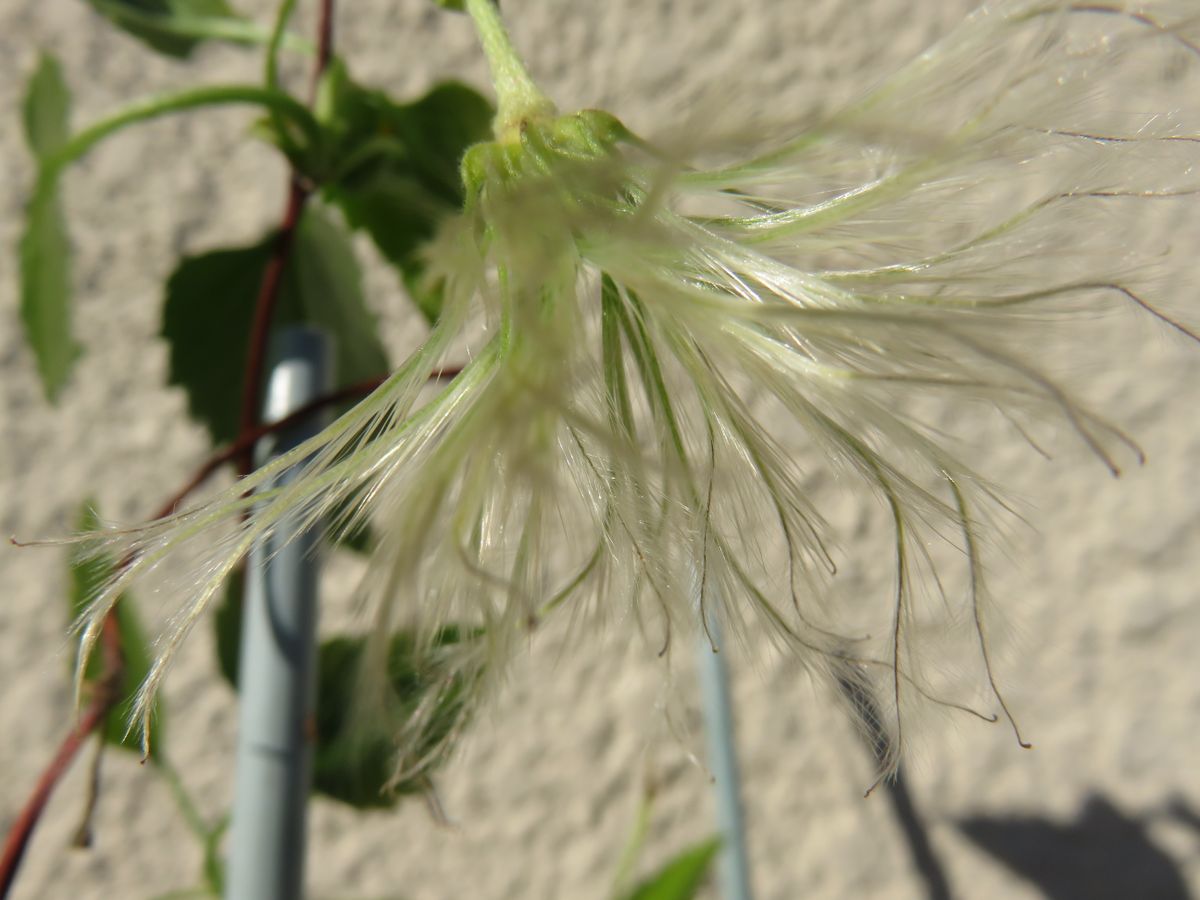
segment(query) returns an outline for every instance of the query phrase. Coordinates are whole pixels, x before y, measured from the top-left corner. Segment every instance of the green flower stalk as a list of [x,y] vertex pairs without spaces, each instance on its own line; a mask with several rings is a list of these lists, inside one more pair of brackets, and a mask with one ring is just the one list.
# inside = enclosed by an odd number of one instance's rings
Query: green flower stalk
[[[446,305],[427,340],[381,388],[314,439],[194,510],[109,538],[137,555],[90,607],[79,656],[91,653],[104,615],[127,584],[187,544],[205,549],[141,696],[145,713],[176,648],[249,548],[289,517],[346,529],[369,517],[380,537],[362,591],[374,606],[377,678],[364,680],[364,711],[385,712],[382,671],[390,632],[412,627],[446,667],[446,685],[469,711],[542,619],[620,620],[663,654],[714,614],[730,634],[746,636],[753,622],[820,681],[858,684],[878,697],[898,754],[907,710],[926,701],[967,708],[977,697],[929,680],[940,640],[957,634],[976,655],[975,678],[1005,716],[988,653],[982,556],[990,522],[1006,513],[1000,493],[928,414],[924,399],[994,410],[1030,440],[1053,424],[1064,426],[1113,472],[1139,452],[1128,438],[1058,383],[1051,362],[1098,313],[1127,306],[1194,340],[1197,334],[1141,294],[1169,274],[1170,257],[1131,247],[1139,211],[1200,190],[1197,93],[1173,95],[1169,106],[1128,110],[1107,102],[1127,66],[1176,54],[1197,69],[1199,21],[1188,2],[1085,4],[1056,0],[996,2],[857,103],[782,140],[743,153],[751,138],[687,154],[659,150],[603,111],[559,114],[527,75],[490,0],[466,0],[495,74],[499,110],[494,141],[471,147],[462,162],[466,205],[427,248],[428,278],[441,283]],[[874,494],[889,512],[894,534],[894,589],[848,613],[825,602],[839,554],[807,480],[815,468]],[[958,547],[962,591],[945,590],[929,546],[936,538]],[[422,714],[399,726],[399,766],[414,767]],[[470,361],[448,385],[427,389],[426,375],[465,353]],[[472,638],[449,645],[438,637],[449,622],[468,627]],[[293,483],[267,488],[279,471],[311,458]]]

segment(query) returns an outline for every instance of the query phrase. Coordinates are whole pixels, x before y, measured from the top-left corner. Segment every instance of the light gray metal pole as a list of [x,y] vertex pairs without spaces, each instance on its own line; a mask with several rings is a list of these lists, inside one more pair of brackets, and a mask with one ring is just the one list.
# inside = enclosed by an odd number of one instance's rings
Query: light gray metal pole
[[[724,900],[752,900],[745,826],[741,803],[741,785],[735,742],[735,723],[732,708],[728,671],[725,662],[723,635],[718,618],[708,614],[707,634],[702,631],[698,655],[698,671],[704,710],[708,764],[712,777],[719,836],[723,844],[718,856],[718,872],[719,896]],[[717,589],[711,583],[710,590]]]
[[[225,890],[226,900],[297,900],[303,896],[307,801],[311,774],[311,724],[314,705],[317,607],[318,533],[296,536],[285,520],[275,537],[252,550],[246,576],[238,684],[240,708],[229,866]],[[330,390],[332,359],[328,338],[313,329],[290,327],[280,331],[273,345],[275,362],[269,378],[263,418],[266,423],[281,420]],[[323,416],[317,416],[263,439],[256,449],[256,465],[299,444],[320,429]],[[296,473],[290,470],[275,483],[284,483]]]

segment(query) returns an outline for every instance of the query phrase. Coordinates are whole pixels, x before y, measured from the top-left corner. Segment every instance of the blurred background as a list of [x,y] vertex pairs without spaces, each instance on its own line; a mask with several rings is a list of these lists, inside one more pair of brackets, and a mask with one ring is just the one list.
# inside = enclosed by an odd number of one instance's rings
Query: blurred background
[[[989,447],[976,466],[1012,489],[1032,527],[1017,531],[988,574],[1011,628],[998,638],[998,676],[1034,750],[1022,751],[1004,727],[956,717],[921,723],[901,792],[862,793],[873,780],[873,758],[839,708],[785,662],[758,652],[730,653],[754,885],[763,900],[951,897],[979,900],[1200,897],[1200,587],[1200,351],[1142,319],[1112,328],[1086,373],[1089,399],[1137,438],[1149,460],[1115,480],[1080,448],[1048,461],[1018,444]],[[178,255],[251,242],[280,218],[287,178],[277,154],[245,137],[254,113],[228,109],[153,122],[105,143],[69,172],[65,196],[75,257],[76,331],[87,350],[56,407],[46,404],[18,323],[15,251],[33,168],[18,128],[22,91],[43,47],[58,55],[73,95],[73,123],[87,123],[140,95],[192,84],[259,80],[261,52],[209,43],[180,63],[150,53],[77,0],[5,0],[0,15],[0,534],[31,538],[64,533],[88,496],[113,520],[139,521],[160,505],[206,456],[206,441],[178,389],[164,387],[168,351],[159,338],[162,284]],[[368,815],[319,799],[311,810],[309,880],[312,898],[605,898],[647,786],[656,794],[645,858],[649,867],[715,832],[708,774],[698,762],[700,721],[691,668],[679,664],[666,685],[659,660],[616,636],[581,647],[552,631],[540,635],[436,783],[448,824],[436,824],[419,798]],[[564,109],[602,105],[642,133],[672,133],[700,109],[724,111],[731,123],[792,120],[849,99],[946,32],[971,9],[968,0],[611,0],[505,0],[506,16],[535,76]],[[58,788],[25,860],[14,898],[152,898],[195,884],[202,854],[164,787],[132,754],[107,753],[91,849],[69,848],[87,794],[88,752]],[[71,720],[64,551],[0,548],[0,830],[6,831]],[[336,44],[356,78],[404,98],[450,76],[485,89],[487,77],[469,23],[422,0],[361,0],[338,4]],[[169,755],[209,818],[229,807],[235,697],[214,673],[210,628],[199,628],[165,685]],[[423,332],[395,277],[362,239],[369,296],[396,360]],[[829,488],[856,547],[888,549],[876,509],[861,509]],[[326,597],[348,596],[362,563],[339,554],[326,569]],[[1198,244],[1200,215],[1162,221],[1176,252]],[[887,565],[850,572],[839,591],[887,590]],[[140,598],[150,630],[165,621],[169,598]],[[269,23],[271,3],[241,0],[239,10]],[[310,31],[314,3],[301,2],[297,29]],[[306,87],[305,65],[286,72],[299,92]],[[1155,86],[1128,81],[1129,102]],[[663,706],[682,711],[669,728]],[[327,625],[349,613],[330,608]]]

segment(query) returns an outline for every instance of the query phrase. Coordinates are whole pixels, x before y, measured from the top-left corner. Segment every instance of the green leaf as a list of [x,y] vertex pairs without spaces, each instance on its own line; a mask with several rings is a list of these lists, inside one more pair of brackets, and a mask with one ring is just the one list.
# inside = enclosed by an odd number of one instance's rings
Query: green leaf
[[[170,345],[170,382],[186,389],[191,414],[207,426],[216,445],[231,442],[237,435],[245,363],[254,308],[263,273],[272,254],[275,236],[247,248],[218,250],[183,260],[167,282],[162,333]],[[375,319],[365,305],[358,265],[345,232],[317,210],[309,209],[299,223],[277,304],[274,325],[300,322],[324,328],[336,341],[337,387],[344,387],[386,374],[390,364],[377,334]]]
[[225,0],[85,0],[89,5],[120,28],[160,53],[177,58],[187,57],[203,39],[220,38],[240,43],[264,43],[268,38],[268,34],[239,17]]
[[217,105],[250,104],[268,108],[293,125],[311,141],[321,137],[317,122],[303,105],[281,91],[241,85],[211,86],[148,98],[132,104],[81,131],[55,147],[66,128],[65,120],[56,126],[51,111],[64,109],[59,92],[50,68],[42,67],[29,88],[25,117],[30,146],[49,155],[41,157],[37,181],[27,208],[26,228],[19,245],[22,318],[28,340],[34,352],[47,398],[55,401],[81,349],[70,333],[70,272],[69,245],[59,199],[59,175],[65,167],[85,154],[98,142],[132,124],[191,109]]
[[34,352],[44,391],[49,402],[56,401],[81,350],[71,333],[70,316],[70,248],[55,178],[40,177],[26,211],[26,228],[19,245],[21,293],[21,315],[27,341]]
[[358,86],[340,65],[331,67],[322,86],[323,114],[329,134],[326,171],[316,174],[329,200],[341,208],[351,226],[368,232],[384,256],[397,267],[414,301],[431,322],[436,320],[442,302],[438,288],[423,283],[420,249],[434,234],[440,219],[461,209],[463,197],[458,165],[468,146],[490,137],[493,111],[487,100],[470,88],[454,82],[435,86],[427,95],[409,104],[396,104],[384,93]]
[[244,604],[245,576],[245,566],[240,566],[235,569],[226,582],[220,603],[213,617],[216,653],[219,670],[232,687],[237,688],[239,673],[241,636]]
[[368,524],[363,523],[338,536],[338,545],[357,553],[364,555],[369,555],[373,552],[375,539],[373,531]]
[[23,109],[24,132],[28,145],[39,162],[39,172],[33,194],[26,207],[26,227],[19,244],[21,315],[27,340],[35,355],[44,391],[51,402],[56,400],[81,349],[70,333],[70,248],[59,196],[58,167],[45,163],[68,142],[70,97],[58,64],[53,57],[43,54],[27,88]]
[[705,882],[711,865],[720,847],[720,841],[713,839],[690,848],[672,860],[655,875],[643,882],[628,896],[627,900],[690,900],[695,897]]
[[[386,673],[395,706],[389,710],[389,721],[369,730],[355,716],[365,642],[363,638],[339,637],[323,642],[319,650],[313,790],[358,808],[380,808],[394,805],[402,795],[426,791],[430,772],[441,757],[408,780],[387,788],[395,770],[395,736],[390,726],[397,726],[421,704],[429,691],[444,689],[444,680],[435,664],[425,661],[418,653],[411,635],[399,632],[392,640]],[[419,755],[434,751],[446,738],[461,713],[462,684],[456,683],[438,699],[437,711],[415,749]],[[446,628],[441,637],[441,645],[453,644],[461,638],[458,629]]]
[[326,516],[326,522],[331,525],[331,535],[339,546],[357,553],[368,555],[373,551],[375,539],[374,532],[368,520],[364,519],[349,527],[347,521],[350,510],[356,507],[362,491],[356,491],[341,502]]
[[[120,688],[121,701],[110,711],[105,725],[104,738],[107,742],[140,754],[142,750],[137,734],[127,734],[136,692],[149,673],[153,657],[131,597],[123,593],[114,608],[124,668]],[[73,622],[84,612],[88,604],[100,591],[114,570],[114,560],[77,547],[70,556],[70,614]],[[78,532],[90,532],[99,529],[99,520],[90,501],[84,503],[76,525]],[[94,685],[103,675],[104,661],[101,647],[89,659],[84,678],[85,684]],[[163,727],[160,707],[156,712],[154,728],[151,733],[150,756],[156,755],[163,742]]]
[[42,53],[36,70],[29,83],[23,105],[23,120],[26,139],[34,155],[40,159],[46,158],[61,148],[67,141],[69,134],[70,93],[63,78],[60,65],[52,55]]
[[255,300],[271,250],[272,239],[248,248],[219,250],[182,260],[167,281],[162,333],[170,345],[169,381],[186,389],[191,415],[208,427],[215,445],[231,442],[237,435],[243,375]]
[[334,337],[336,344],[336,368],[339,386],[347,386],[385,375],[390,371],[387,354],[379,340],[375,315],[369,311],[362,290],[360,269],[346,231],[316,208],[310,208],[300,222],[289,268],[285,272],[280,309],[280,322],[296,321],[321,327]]

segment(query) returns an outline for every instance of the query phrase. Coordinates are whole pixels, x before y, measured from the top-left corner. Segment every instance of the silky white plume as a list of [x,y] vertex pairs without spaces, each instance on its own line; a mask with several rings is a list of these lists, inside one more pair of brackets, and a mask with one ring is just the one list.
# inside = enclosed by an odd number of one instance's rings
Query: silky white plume
[[[735,635],[757,620],[818,679],[860,684],[881,699],[897,753],[908,701],[967,702],[935,691],[921,673],[928,621],[968,621],[983,684],[996,691],[987,651],[981,559],[987,521],[1005,512],[997,490],[922,413],[921,397],[990,408],[1032,437],[1057,422],[1115,472],[1137,447],[1054,378],[1051,354],[1070,353],[1078,324],[1125,306],[1195,340],[1182,319],[1168,313],[1172,258],[1133,239],[1138,224],[1200,191],[1200,94],[1193,88],[1146,108],[1122,87],[1138,68],[1178,62],[1189,74],[1200,67],[1200,25],[1192,3],[1082,3],[1020,0],[987,5],[956,31],[857,103],[765,148],[746,138],[682,156],[658,150],[603,112],[560,115],[525,83],[501,92],[496,141],[471,148],[462,164],[467,203],[428,249],[429,276],[443,285],[445,308],[427,340],[381,388],[315,438],[196,509],[112,538],[136,556],[92,605],[80,648],[86,660],[107,610],[127,585],[184,543],[201,542],[205,556],[141,695],[145,711],[175,650],[238,562],[285,520],[316,524],[342,509],[341,528],[369,516],[379,538],[362,591],[373,605],[377,665],[395,628],[414,629],[444,666],[446,690],[477,698],[543,618],[633,622],[656,652],[715,617]],[[886,596],[861,599],[875,628],[843,634],[842,612],[823,600],[838,559],[816,495],[809,494],[797,449],[885,504],[894,527],[894,587]],[[941,595],[928,542],[936,537],[960,548],[966,590]],[[427,389],[427,375],[466,354],[470,361],[449,384]],[[412,766],[420,715],[401,730],[399,764]],[[300,463],[304,474],[283,487],[269,487],[279,472]],[[448,645],[437,638],[450,622],[470,637]]]

